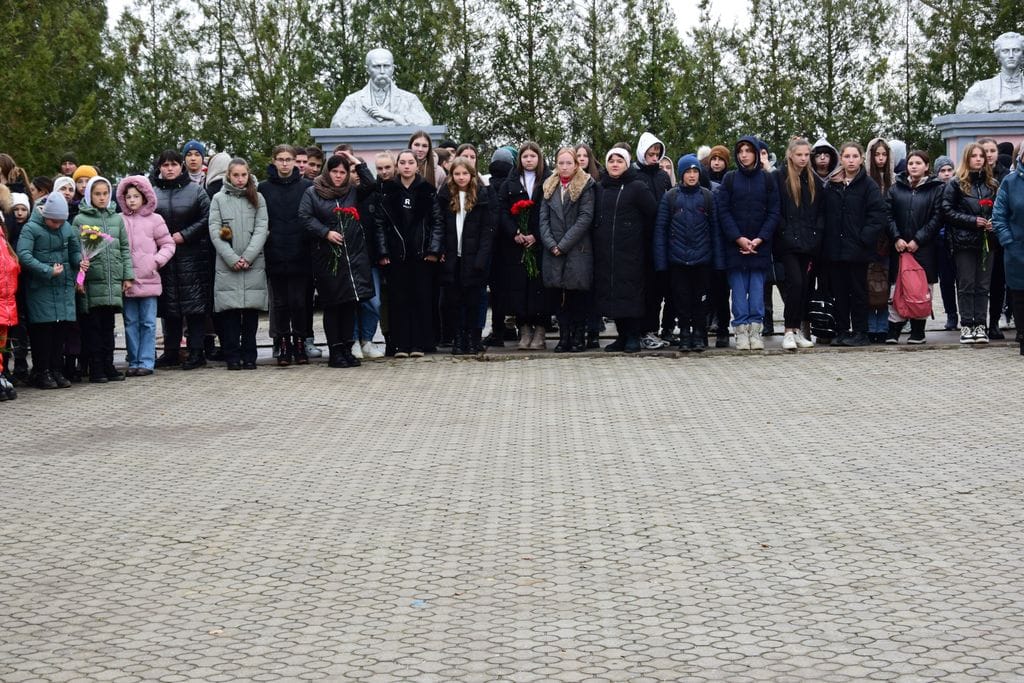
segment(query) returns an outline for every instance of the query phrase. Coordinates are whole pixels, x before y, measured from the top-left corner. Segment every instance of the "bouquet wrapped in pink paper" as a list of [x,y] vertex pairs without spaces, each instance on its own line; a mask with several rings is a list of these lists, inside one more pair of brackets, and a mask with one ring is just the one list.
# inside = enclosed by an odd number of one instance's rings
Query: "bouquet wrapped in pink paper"
[[[80,235],[82,255],[83,262],[88,263],[110,243],[115,240],[112,236],[102,231],[99,227],[95,226],[83,225],[80,229]],[[86,274],[85,270],[79,270],[76,279],[76,285],[81,288],[84,284]]]

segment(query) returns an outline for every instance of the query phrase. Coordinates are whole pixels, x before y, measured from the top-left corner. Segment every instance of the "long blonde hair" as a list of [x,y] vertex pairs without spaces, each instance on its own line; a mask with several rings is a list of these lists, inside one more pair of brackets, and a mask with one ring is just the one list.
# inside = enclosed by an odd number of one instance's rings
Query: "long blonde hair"
[[467,157],[457,157],[452,163],[447,181],[447,186],[450,194],[449,209],[454,214],[458,214],[460,210],[459,194],[461,190],[455,182],[454,173],[455,169],[460,167],[466,169],[470,176],[470,182],[466,189],[465,210],[467,214],[474,208],[478,194],[477,172],[473,163]]
[[[786,184],[790,195],[797,207],[800,207],[802,196],[800,175],[803,171],[797,169],[792,160],[792,154],[799,147],[806,146],[810,151],[811,145],[807,139],[800,137],[795,137],[790,140],[788,145],[786,154],[787,162],[786,166],[787,172]],[[812,205],[815,199],[816,187],[816,182],[808,182],[809,191]]]
[[[970,176],[970,157],[976,149],[980,150],[984,158],[984,149],[979,143],[974,142],[966,144],[962,155],[960,164],[955,171],[955,175],[958,184],[961,190],[964,195],[971,196],[971,192],[972,188]],[[984,180],[984,184],[990,187],[994,191],[998,190],[998,184],[993,175],[991,166],[986,162],[982,167],[981,172]]]

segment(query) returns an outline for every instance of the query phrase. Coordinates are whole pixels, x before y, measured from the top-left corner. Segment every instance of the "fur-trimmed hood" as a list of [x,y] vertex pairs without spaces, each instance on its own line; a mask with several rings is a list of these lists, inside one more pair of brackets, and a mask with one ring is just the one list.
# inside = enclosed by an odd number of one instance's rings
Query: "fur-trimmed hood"
[[[589,183],[593,183],[592,177],[581,169],[577,168],[576,172],[568,184],[568,190],[571,202],[576,202]],[[553,195],[555,191],[560,185],[560,179],[557,174],[553,174],[543,183],[543,194],[545,199],[550,199]]]
[[116,197],[118,205],[126,216],[133,214],[127,207],[125,196],[128,187],[136,187],[142,195],[144,199],[144,203],[137,213],[141,216],[147,216],[152,214],[156,210],[157,204],[157,199],[151,183],[148,178],[142,175],[135,175],[124,178],[118,185],[116,191]]

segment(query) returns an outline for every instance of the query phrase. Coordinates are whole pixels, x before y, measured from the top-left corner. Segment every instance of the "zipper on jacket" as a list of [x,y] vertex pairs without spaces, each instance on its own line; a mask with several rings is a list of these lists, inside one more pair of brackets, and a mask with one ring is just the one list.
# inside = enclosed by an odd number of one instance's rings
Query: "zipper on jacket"
[[401,233],[386,207],[385,202],[381,202],[381,209],[387,217],[392,229],[398,237],[402,245],[402,261],[406,260],[407,256],[407,247],[404,238]]
[[[345,256],[347,268],[351,285],[353,290],[353,294],[357,302],[360,300],[352,271],[351,263],[347,246],[348,241],[345,237],[344,232],[342,232],[343,241],[342,243],[343,251]],[[340,205],[336,199],[336,204],[340,209]]]
[[[617,194],[613,212],[612,233],[612,241],[611,239],[613,254],[615,253],[616,247],[615,237],[616,233],[618,209],[622,191],[624,188],[624,183],[621,184]],[[614,293],[615,283],[615,259],[613,255],[612,264],[612,269],[610,283],[610,288]]]

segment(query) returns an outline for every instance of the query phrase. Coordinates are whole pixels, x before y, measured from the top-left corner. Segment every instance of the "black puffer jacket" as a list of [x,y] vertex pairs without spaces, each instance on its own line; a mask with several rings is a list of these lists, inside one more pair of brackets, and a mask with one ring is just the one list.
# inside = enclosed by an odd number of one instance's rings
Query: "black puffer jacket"
[[672,186],[671,179],[667,173],[657,164],[642,164],[638,162],[634,162],[631,166],[631,170],[635,171],[636,178],[644,182],[652,194],[656,201],[660,201],[662,197]]
[[460,262],[458,255],[458,236],[456,222],[457,214],[450,210],[450,194],[446,184],[438,191],[437,201],[444,225],[444,246],[445,261],[442,265],[442,283],[451,284],[456,280],[456,263],[461,264],[459,278],[462,287],[486,285],[494,240],[496,219],[493,200],[485,187],[480,187],[477,201],[472,209],[465,217],[462,234],[462,254]]
[[160,271],[163,290],[158,302],[158,314],[178,317],[188,314],[208,313],[212,310],[214,269],[213,252],[209,237],[208,222],[210,200],[204,189],[192,182],[184,169],[177,179],[165,180],[154,174],[151,180],[157,200],[156,213],[163,218],[171,235],[180,234],[184,240],[184,244],[178,244],[173,257]]
[[658,205],[648,186],[633,169],[628,169],[618,178],[612,178],[606,172],[602,172],[597,198],[598,204],[593,235],[594,260],[594,283],[597,312],[610,318],[635,318],[643,316],[645,302],[646,252],[654,247],[649,245],[654,236],[651,228],[655,221]]
[[[311,240],[311,248],[313,271],[321,303],[326,306],[330,306],[372,299],[375,293],[365,232],[360,221],[346,221],[344,231],[335,210],[344,207],[356,207],[361,193],[368,194],[373,191],[374,181],[364,163],[356,167],[361,183],[358,189],[352,187],[342,199],[326,199],[317,194],[315,185],[308,187],[303,194],[299,209],[299,216]],[[336,249],[327,239],[329,231],[342,232],[345,242]]]
[[[982,235],[985,231],[977,226],[976,219],[984,215],[992,216],[992,207],[985,213],[979,203],[986,199],[995,202],[996,191],[987,185],[981,172],[970,172],[971,193],[965,195],[956,177],[951,178],[946,184],[942,198],[942,214],[947,230],[947,238],[954,252],[968,250],[979,251],[982,246]],[[990,240],[989,247],[994,246],[994,242]]]
[[[911,186],[906,172],[897,175],[887,195],[888,233],[893,242],[900,239],[917,242],[918,249],[913,255],[924,270],[930,283],[936,283],[938,274],[937,239],[941,222],[941,200],[944,184],[934,176],[928,177],[915,187]],[[899,271],[899,255],[893,248],[890,258],[890,281],[894,283]]]
[[[780,201],[780,220],[774,236],[774,253],[778,256],[789,254],[805,254],[814,255],[819,252],[824,232],[824,214],[822,210],[824,192],[807,167],[800,174],[800,205],[798,206],[791,195],[788,182],[787,168],[784,164],[779,170],[773,173],[777,184]],[[813,202],[810,193],[813,185],[815,192]]]
[[258,189],[266,201],[269,224],[269,236],[263,252],[268,275],[297,275],[309,273],[311,268],[310,239],[305,226],[299,215],[299,207],[306,190],[312,182],[304,178],[296,167],[288,178],[280,178],[275,167],[272,163],[267,169],[268,178],[259,184]]
[[[378,257],[393,260],[404,260],[421,259],[428,255],[440,256],[443,252],[443,227],[434,186],[418,175],[407,189],[398,177],[379,184],[380,197],[376,236]],[[407,221],[403,219],[404,205],[412,208]]]
[[841,177],[832,176],[824,188],[825,234],[823,244],[824,257],[830,261],[860,263],[868,263],[876,257],[878,240],[886,228],[886,211],[885,202],[877,185],[862,168],[854,179],[847,185]]

